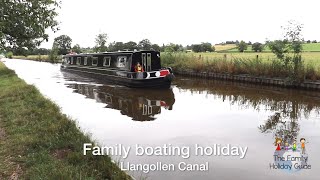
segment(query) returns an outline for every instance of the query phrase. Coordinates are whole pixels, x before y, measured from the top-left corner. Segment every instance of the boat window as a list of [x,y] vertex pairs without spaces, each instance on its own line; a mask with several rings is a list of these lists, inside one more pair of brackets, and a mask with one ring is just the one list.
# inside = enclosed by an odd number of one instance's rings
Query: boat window
[[151,71],[151,53],[147,53],[147,71]]
[[97,66],[98,62],[98,57],[93,57],[92,60],[92,66]]
[[80,65],[81,63],[81,57],[77,57],[77,64]]
[[125,67],[126,66],[127,58],[126,56],[120,56],[116,59],[118,60],[118,63],[117,67],[122,68],[120,67]]
[[143,69],[146,69],[146,53],[142,53],[142,63]]
[[74,64],[74,57],[71,57],[71,64]]
[[71,57],[69,57],[67,61],[68,64],[71,64]]
[[88,57],[84,57],[84,65],[88,65],[87,64],[88,60],[87,62]]
[[111,57],[104,57],[103,64],[103,66],[108,67],[110,67],[111,59]]

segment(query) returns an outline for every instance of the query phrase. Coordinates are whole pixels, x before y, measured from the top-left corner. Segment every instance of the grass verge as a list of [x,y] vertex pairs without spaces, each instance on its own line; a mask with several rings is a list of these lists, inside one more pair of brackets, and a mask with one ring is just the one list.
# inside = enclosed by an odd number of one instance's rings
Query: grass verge
[[59,107],[49,100],[43,97],[40,93],[34,86],[26,84],[23,80],[19,79],[13,71],[8,69],[0,61],[0,168],[0,179],[6,179],[18,177],[18,179],[115,179],[131,179],[128,175],[121,171],[117,165],[112,162],[110,157],[106,156],[101,156],[83,155],[83,143],[87,143],[92,142],[89,137],[85,135],[80,131],[75,122],[69,119],[64,115],[60,113]]

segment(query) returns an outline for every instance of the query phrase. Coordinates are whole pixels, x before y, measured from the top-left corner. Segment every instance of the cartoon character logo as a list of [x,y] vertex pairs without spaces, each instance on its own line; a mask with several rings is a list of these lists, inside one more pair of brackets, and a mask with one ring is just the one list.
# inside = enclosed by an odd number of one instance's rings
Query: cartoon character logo
[[279,151],[281,150],[281,147],[282,139],[277,137],[276,136],[275,143],[274,142],[275,146],[277,146],[276,150]]
[[295,151],[297,150],[296,140],[294,140],[293,143],[292,150]]
[[301,138],[300,140],[301,146],[301,154],[305,154],[306,150],[305,145],[306,141],[305,138]]

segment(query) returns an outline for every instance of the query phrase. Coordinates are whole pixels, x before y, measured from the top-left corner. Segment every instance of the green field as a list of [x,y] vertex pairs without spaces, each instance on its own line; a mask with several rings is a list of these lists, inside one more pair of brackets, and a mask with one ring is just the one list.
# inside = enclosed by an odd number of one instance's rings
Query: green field
[[[216,52],[239,52],[235,44],[228,44],[226,45],[215,45],[214,47],[216,48]],[[303,44],[303,51],[308,52],[320,52],[320,43],[307,43]],[[252,52],[252,45],[248,45],[248,47],[246,51],[244,52]],[[271,52],[271,51],[268,46],[265,46],[263,51],[266,52]]]
[[[273,53],[269,52],[255,53],[256,52],[246,53],[241,53],[237,52],[231,53],[219,53],[213,52],[215,53],[211,53],[207,52],[209,53],[187,53],[188,55],[197,57],[201,56],[201,58],[205,60],[208,59],[223,59],[226,57],[227,60],[238,59],[238,58],[247,59],[253,59],[257,57],[257,56],[264,61],[275,59],[276,57]],[[303,59],[305,64],[309,64],[314,66],[316,67],[320,67],[320,52],[304,52],[302,53],[302,57]]]

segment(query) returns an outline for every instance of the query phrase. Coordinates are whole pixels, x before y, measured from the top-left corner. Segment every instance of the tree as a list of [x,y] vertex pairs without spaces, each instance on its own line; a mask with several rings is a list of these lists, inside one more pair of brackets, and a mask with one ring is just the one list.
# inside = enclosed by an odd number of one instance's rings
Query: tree
[[207,43],[202,42],[204,43],[201,43],[201,46],[202,52],[211,52],[215,51],[215,50],[211,43],[205,42]]
[[98,34],[95,39],[96,46],[95,47],[96,52],[103,52],[107,51],[107,47],[106,44],[108,39],[108,35],[105,33],[100,33],[102,34]]
[[253,44],[252,45],[252,50],[256,52],[262,52],[262,51],[264,47],[262,43],[256,42]]
[[286,40],[276,40],[274,41],[268,42],[268,46],[271,50],[277,57],[279,59],[283,60],[285,56],[285,53],[288,53],[289,51],[288,45],[287,47],[288,41]]
[[202,52],[201,45],[199,44],[193,44],[192,46],[191,44],[192,50],[192,51],[197,52]]
[[156,51],[160,51],[161,48],[160,47],[158,44],[152,44],[151,49],[155,50]]
[[112,50],[110,48],[110,51],[117,51],[121,50],[120,51],[124,50],[124,43],[122,42],[117,42],[113,44]]
[[48,34],[44,31],[48,28],[55,32],[59,30],[58,23],[55,19],[58,15],[56,11],[59,6],[59,2],[56,0],[44,0],[40,1],[36,0],[24,0],[20,1],[14,0],[6,0],[0,2],[0,49],[7,49],[11,48],[16,49],[26,49],[30,50],[40,45],[40,43],[44,41],[48,41]]
[[34,49],[29,51],[29,55],[48,55],[50,52],[50,50],[45,48],[36,48]]
[[49,55],[49,59],[53,64],[58,58],[58,54],[59,50],[57,45],[58,44],[54,42],[52,46],[52,48]]
[[150,50],[152,46],[151,42],[149,42],[151,41],[147,39],[143,39],[143,40],[139,42],[138,47],[140,50]]
[[238,52],[243,52],[248,49],[246,48],[248,47],[246,43],[243,41],[239,41],[241,42],[237,44],[237,49],[240,51]]
[[70,51],[71,47],[72,40],[69,36],[65,35],[62,35],[54,39],[54,43],[53,45],[57,50],[58,48],[58,54],[61,55],[66,54]]
[[317,43],[317,40],[313,40],[312,43]]
[[[211,52],[215,51],[215,49],[212,45],[212,44],[207,42],[207,43],[202,42],[201,44],[192,44],[191,47],[192,51],[197,52]],[[188,50],[188,45],[187,48]]]
[[82,52],[81,48],[79,44],[77,44],[72,47],[72,51],[78,54]]
[[131,50],[137,49],[137,43],[132,41],[128,41],[130,42],[124,43],[124,49]]
[[287,26],[281,28],[285,31],[285,35],[283,40],[277,40],[273,42],[270,42],[268,46],[277,57],[283,64],[284,68],[288,70],[289,72],[289,79],[291,83],[300,83],[303,79],[303,66],[301,52],[302,54],[302,49],[303,39],[301,33],[303,26],[303,25],[297,22],[293,21],[289,21]]

